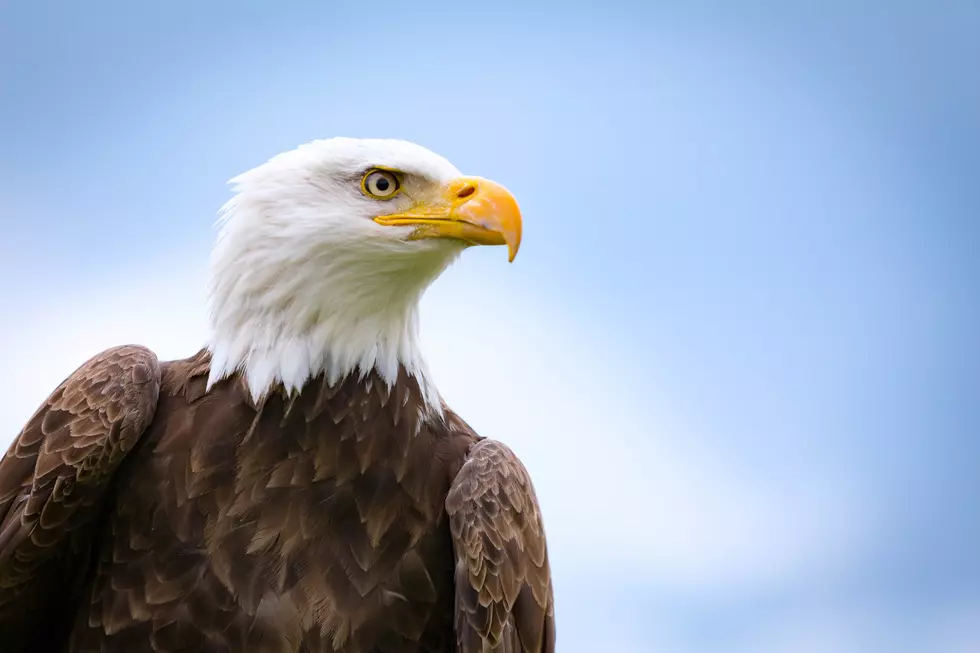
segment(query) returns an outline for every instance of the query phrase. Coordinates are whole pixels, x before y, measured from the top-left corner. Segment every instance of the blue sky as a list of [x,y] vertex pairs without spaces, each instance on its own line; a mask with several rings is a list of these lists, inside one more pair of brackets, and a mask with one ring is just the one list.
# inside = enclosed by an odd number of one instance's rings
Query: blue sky
[[[225,180],[298,143],[335,134],[412,139],[444,155],[466,172],[498,179],[516,193],[525,214],[525,240],[513,266],[494,248],[469,251],[424,299],[423,338],[442,393],[481,433],[511,443],[531,468],[545,512],[554,557],[561,651],[770,652],[980,651],[980,247],[980,6],[966,2],[490,3],[471,5],[415,3],[212,3],[34,2],[0,6],[0,295],[6,375],[0,382],[0,444],[5,444],[53,386],[95,350],[125,341],[144,342],[169,358],[190,355],[204,339],[203,286],[216,209],[229,197]],[[476,328],[498,337],[499,350],[459,357]]]

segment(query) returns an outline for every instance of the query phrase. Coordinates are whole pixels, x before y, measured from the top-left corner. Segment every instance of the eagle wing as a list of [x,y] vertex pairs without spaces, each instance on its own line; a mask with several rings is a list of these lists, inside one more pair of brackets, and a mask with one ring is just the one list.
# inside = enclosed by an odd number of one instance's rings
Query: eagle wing
[[98,354],[72,373],[47,399],[16,438],[0,462],[0,643],[28,645],[28,640],[37,637],[41,612],[49,629],[58,621],[57,609],[67,609],[88,565],[91,542],[106,491],[115,470],[153,419],[160,390],[161,370],[156,356],[146,348],[125,345]]
[[553,653],[555,645],[554,602],[543,522],[534,489],[527,471],[515,454],[502,443],[485,439],[473,445],[466,461],[453,481],[446,503],[456,558],[455,596],[457,651],[461,653]]

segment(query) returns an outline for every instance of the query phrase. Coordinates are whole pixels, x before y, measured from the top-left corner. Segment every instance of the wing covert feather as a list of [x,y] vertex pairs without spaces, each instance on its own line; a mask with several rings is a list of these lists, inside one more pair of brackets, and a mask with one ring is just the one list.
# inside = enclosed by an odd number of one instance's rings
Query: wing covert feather
[[553,653],[555,645],[554,601],[543,522],[534,489],[526,469],[513,452],[502,443],[485,439],[472,446],[466,461],[454,480],[446,501],[456,558],[456,632],[458,653]]
[[51,616],[60,601],[66,601],[79,582],[89,559],[90,541],[106,489],[115,470],[153,419],[159,394],[161,371],[156,355],[140,346],[123,346],[106,350],[87,361],[67,378],[42,404],[0,460],[0,641],[26,643],[41,611]]

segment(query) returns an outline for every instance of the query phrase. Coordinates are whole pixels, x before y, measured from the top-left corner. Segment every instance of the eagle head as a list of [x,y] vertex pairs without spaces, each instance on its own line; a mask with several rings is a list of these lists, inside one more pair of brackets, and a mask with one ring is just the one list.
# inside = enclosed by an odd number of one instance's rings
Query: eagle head
[[506,245],[512,262],[521,242],[521,215],[514,197],[501,185],[481,177],[463,176],[448,160],[418,145],[400,140],[333,138],[306,143],[232,179],[235,195],[220,211],[218,236],[211,258],[210,310],[212,367],[208,387],[234,373],[243,374],[255,401],[279,383],[288,392],[300,390],[307,381],[323,372],[332,383],[354,373],[364,375],[375,369],[390,386],[402,370],[418,379],[430,406],[438,410],[440,402],[419,351],[417,306],[425,288],[470,245]]

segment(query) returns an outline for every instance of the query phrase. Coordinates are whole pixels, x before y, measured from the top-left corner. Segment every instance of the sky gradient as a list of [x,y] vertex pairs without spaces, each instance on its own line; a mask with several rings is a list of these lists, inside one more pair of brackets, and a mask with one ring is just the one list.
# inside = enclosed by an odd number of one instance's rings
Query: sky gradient
[[[980,73],[980,4],[966,2],[528,3],[398,3],[210,2],[42,2],[0,4],[0,313],[5,372],[0,379],[0,446],[5,446],[48,393],[88,356],[112,345],[139,341],[168,359],[191,355],[205,340],[204,285],[216,211],[229,196],[226,180],[301,142],[332,135],[397,137],[416,141],[447,157],[464,172],[496,179],[515,192],[525,216],[524,242],[512,266],[500,248],[471,249],[424,297],[422,323],[426,352],[442,394],[481,434],[508,442],[528,464],[541,499],[553,557],[560,651],[688,653],[963,653],[980,650]],[[474,332],[495,346],[472,350]]]

